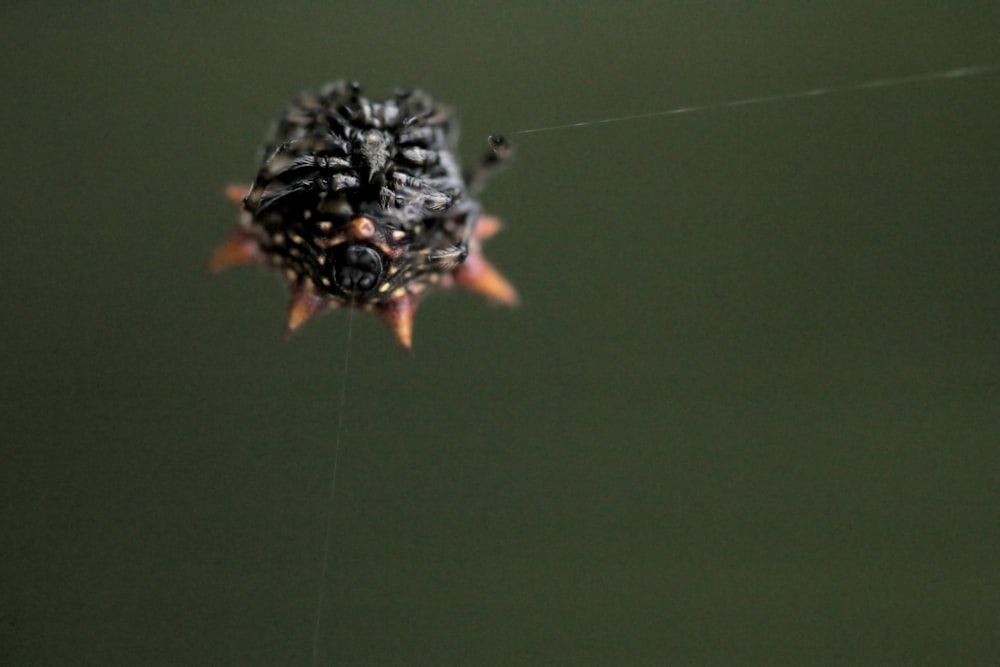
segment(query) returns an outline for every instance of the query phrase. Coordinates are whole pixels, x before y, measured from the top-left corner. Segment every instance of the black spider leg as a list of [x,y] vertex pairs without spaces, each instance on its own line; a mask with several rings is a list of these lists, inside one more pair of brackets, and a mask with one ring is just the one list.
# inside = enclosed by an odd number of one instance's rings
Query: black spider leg
[[439,267],[453,268],[462,264],[468,256],[472,233],[480,212],[479,207],[474,200],[466,200],[461,206],[456,208],[457,212],[464,218],[462,236],[456,244],[433,252],[428,255],[428,260]]
[[[505,167],[509,160],[513,155],[513,146],[501,135],[489,135],[488,140],[492,150],[485,154],[478,166],[466,174],[465,178],[468,196],[472,198],[481,191],[487,179]],[[479,207],[475,204],[468,213],[462,240],[457,248],[460,258],[457,263],[462,264],[467,256],[471,238],[479,217]]]
[[264,154],[261,166],[250,188],[244,197],[243,202],[244,208],[256,215],[260,210],[262,202],[267,195],[267,190],[274,177],[269,165],[282,153],[290,152],[296,142],[288,140],[274,146]]
[[489,135],[488,140],[491,150],[483,156],[479,164],[465,175],[465,180],[469,196],[475,196],[482,190],[487,179],[505,167],[514,152],[512,144],[502,135]]
[[286,186],[265,192],[259,199],[253,212],[255,216],[260,216],[280,208],[284,209],[297,206],[304,208],[315,207],[321,204],[325,198],[329,185],[329,180],[321,175],[310,179],[305,179],[291,183]]
[[243,201],[243,205],[244,209],[256,213],[266,189],[268,178],[268,163],[277,155],[282,151],[286,144],[281,144],[266,153],[263,160],[263,164],[260,168],[250,188],[245,195]]

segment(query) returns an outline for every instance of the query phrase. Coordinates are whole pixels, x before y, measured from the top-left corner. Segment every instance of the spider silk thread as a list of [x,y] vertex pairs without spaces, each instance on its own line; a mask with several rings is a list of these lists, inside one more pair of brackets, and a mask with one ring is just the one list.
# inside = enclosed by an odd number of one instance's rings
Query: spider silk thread
[[353,324],[355,308],[349,308],[345,346],[337,420],[333,449],[333,461],[328,495],[321,568],[315,615],[312,649],[312,667],[318,666],[321,627],[326,593],[332,537],[332,528],[335,505],[335,493],[342,432],[344,422],[347,391],[347,382],[350,364],[350,353],[353,330]]
[[680,107],[657,111],[627,115],[519,130],[508,134],[519,135],[578,128],[659,117],[705,112],[745,106],[765,104],[796,99],[825,96],[858,91],[902,86],[938,80],[959,79],[994,74],[1000,71],[1000,64],[988,64],[959,67],[941,71],[926,72],[914,75],[874,79],[858,83],[823,87],[764,96],[743,98],[724,102],[693,106]]

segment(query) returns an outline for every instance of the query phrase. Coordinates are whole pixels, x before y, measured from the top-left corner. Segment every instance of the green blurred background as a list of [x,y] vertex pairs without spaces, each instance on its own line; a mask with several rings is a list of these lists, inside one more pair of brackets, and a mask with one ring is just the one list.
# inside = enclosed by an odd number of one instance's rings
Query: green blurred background
[[[404,356],[374,317],[355,317],[319,655],[322,665],[993,665],[1000,657],[1000,73],[976,77],[513,137],[518,158],[483,194],[484,205],[507,222],[486,252],[522,291],[522,307],[502,310],[465,293],[435,294],[418,313],[413,357]],[[302,665],[310,661],[347,325],[344,312],[319,319],[288,343],[281,339],[286,293],[274,275],[247,270],[206,278],[202,262],[236,220],[221,187],[253,177],[257,146],[274,116],[294,92],[339,77],[359,78],[376,97],[399,85],[420,86],[461,111],[465,160],[483,153],[487,134],[1000,62],[1000,9],[996,2],[781,3],[741,3],[283,3],[4,3],[0,17],[4,187],[0,497],[0,663],[7,665]]]

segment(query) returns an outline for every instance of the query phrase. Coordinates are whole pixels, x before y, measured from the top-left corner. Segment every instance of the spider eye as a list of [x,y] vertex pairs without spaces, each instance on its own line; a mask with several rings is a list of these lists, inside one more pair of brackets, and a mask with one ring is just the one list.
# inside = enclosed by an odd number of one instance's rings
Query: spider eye
[[356,244],[345,244],[335,248],[333,256],[333,279],[336,284],[345,294],[354,295],[360,295],[370,291],[378,286],[383,274],[383,265],[379,254],[372,248],[366,245]]

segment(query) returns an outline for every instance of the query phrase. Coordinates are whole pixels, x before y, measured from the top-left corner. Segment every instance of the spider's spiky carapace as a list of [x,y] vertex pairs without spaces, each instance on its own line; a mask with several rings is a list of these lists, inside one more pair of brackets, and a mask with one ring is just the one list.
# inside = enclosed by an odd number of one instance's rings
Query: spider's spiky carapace
[[340,81],[328,85],[317,93],[303,92],[285,110],[262,149],[260,169],[251,187],[229,186],[226,196],[241,209],[237,227],[209,260],[209,269],[216,272],[237,265],[264,265],[279,270],[290,287],[291,299],[287,331],[292,332],[323,310],[350,306],[379,314],[406,350],[411,347],[413,317],[420,298],[429,287],[459,285],[511,306],[517,301],[516,291],[482,256],[479,243],[500,229],[498,219],[482,215],[475,195],[487,173],[511,152],[501,137],[490,137],[492,149],[479,167],[463,175],[453,153],[458,132],[452,111],[420,91],[401,90],[382,103],[364,98],[359,84]]

